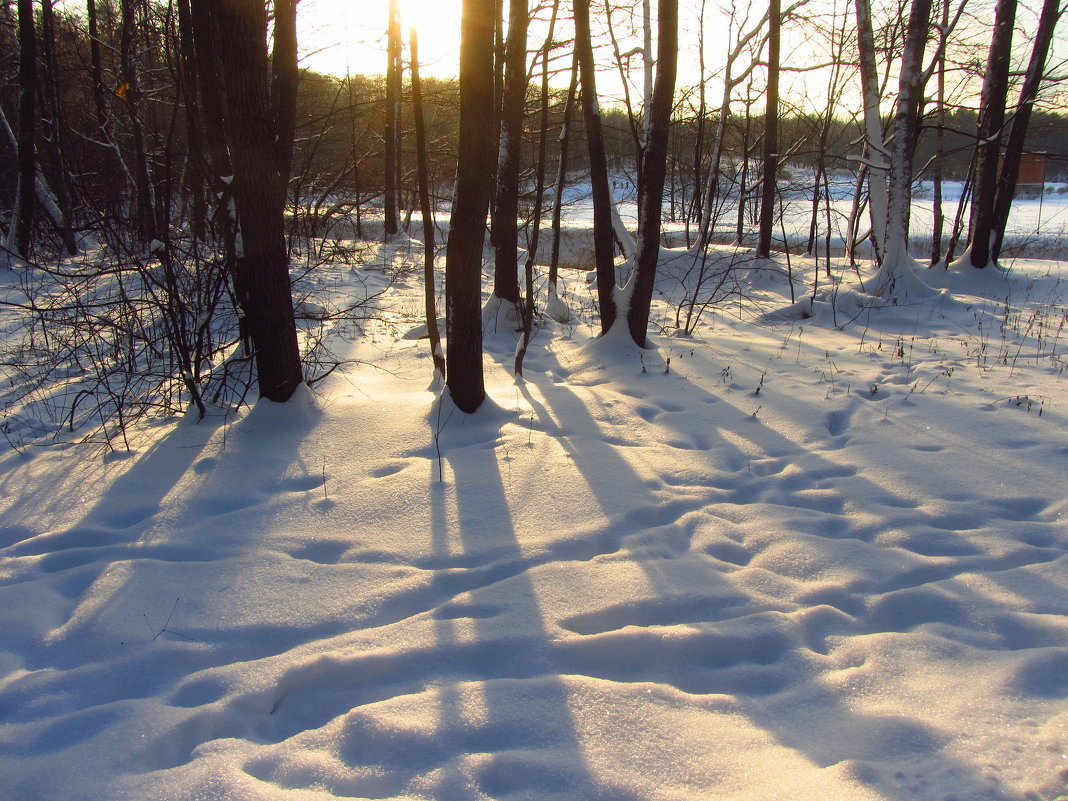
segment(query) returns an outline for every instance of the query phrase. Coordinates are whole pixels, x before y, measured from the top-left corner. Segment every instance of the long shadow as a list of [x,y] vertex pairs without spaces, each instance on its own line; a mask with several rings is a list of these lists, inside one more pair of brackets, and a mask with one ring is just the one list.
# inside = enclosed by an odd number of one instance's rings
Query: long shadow
[[[461,753],[486,755],[468,775],[462,776],[457,765],[450,765],[438,799],[469,798],[471,782],[491,798],[515,794],[527,797],[624,801],[637,796],[623,788],[608,786],[591,774],[569,705],[567,688],[560,678],[562,666],[554,649],[538,601],[537,588],[526,570],[496,583],[470,591],[469,597],[439,606],[434,613],[438,653],[454,655],[442,666],[444,676],[471,677],[466,681],[450,680],[441,694],[441,729],[439,735],[461,743]],[[445,449],[451,469],[447,485],[438,484],[433,494],[432,537],[434,554],[444,563],[463,564],[463,555],[492,552],[495,561],[521,563],[523,554],[507,500],[496,449],[498,425],[476,419],[477,434],[464,433],[462,442],[451,443]],[[435,581],[451,586],[451,569],[439,570]],[[471,725],[471,707],[481,708]],[[456,504],[453,515],[447,507],[450,499]]]
[[[951,776],[960,797],[980,796],[1007,801],[1008,796],[983,781],[978,768],[949,755],[950,736],[917,719],[875,716],[855,712],[820,682],[829,637],[895,629],[893,615],[868,622],[864,594],[887,588],[861,586],[849,593],[832,590],[808,601],[824,608],[807,630],[783,631],[782,613],[801,609],[795,601],[780,598],[769,619],[758,599],[726,599],[740,607],[739,625],[728,627],[730,615],[717,612],[717,594],[728,574],[745,567],[751,557],[740,547],[700,553],[710,590],[707,607],[677,600],[692,591],[693,570],[679,570],[675,558],[689,550],[689,534],[671,530],[679,515],[711,505],[743,505],[763,500],[762,480],[787,480],[772,474],[752,476],[724,487],[706,486],[706,497],[675,500],[650,492],[648,483],[621,454],[628,443],[584,436],[579,447],[553,420],[565,421],[567,429],[594,433],[602,427],[588,412],[586,403],[565,382],[550,383],[535,374],[530,380],[540,391],[544,404],[536,398],[524,380],[519,389],[548,433],[556,432],[579,473],[598,500],[612,528],[630,530],[606,531],[595,553],[624,547],[627,536],[658,527],[670,543],[664,555],[634,555],[661,600],[645,611],[631,603],[603,615],[572,622],[571,629],[590,639],[626,625],[669,625],[683,623],[701,628],[711,644],[693,666],[694,653],[681,650],[678,659],[691,662],[667,673],[679,688],[692,693],[726,693],[736,696],[749,720],[821,768],[855,760],[855,779],[892,798],[914,801],[918,788],[866,767],[873,760],[888,772],[898,757],[904,765],[919,755],[929,756],[941,777]],[[738,441],[752,442],[770,455],[773,471],[803,457],[806,474],[790,477],[791,493],[813,487],[818,479],[845,476],[858,496],[894,503],[893,493],[785,438],[754,417],[676,375],[672,379],[683,383],[677,397],[708,410],[701,448],[733,463],[736,474],[753,470]],[[665,656],[630,662],[624,669],[612,662],[609,649],[599,664],[596,645],[571,667],[579,672],[619,681],[663,681]],[[912,578],[914,585],[953,577],[942,568],[929,569],[917,559]],[[753,663],[745,669],[715,653],[717,643],[741,652],[741,660]],[[565,377],[567,372],[547,350],[547,373]],[[633,511],[630,519],[617,514],[622,494]],[[812,511],[824,510],[827,500],[822,497]],[[912,620],[903,631],[924,622]],[[646,646],[653,653],[656,636]],[[716,639],[720,627],[728,634]]]
[[[70,615],[74,615],[79,599],[115,561],[143,556],[143,538],[152,518],[164,507],[164,500],[199,457],[217,427],[211,420],[197,426],[183,423],[154,443],[111,483],[104,486],[80,486],[77,494],[67,494],[59,503],[83,503],[86,496],[97,493],[93,504],[77,523],[55,532],[24,532],[23,538],[0,551],[6,558],[39,556],[32,571],[25,574],[25,580],[36,581],[45,578],[61,586],[59,594],[70,601]],[[42,663],[31,667],[44,667],[55,649],[39,643],[35,653]]]
[[[63,618],[24,629],[25,642],[14,642],[29,671],[0,689],[0,716],[16,730],[19,723],[29,723],[31,733],[21,737],[17,748],[24,753],[44,753],[74,745],[111,726],[121,727],[130,710],[115,703],[152,697],[180,683],[185,676],[235,658],[251,659],[247,639],[275,653],[289,645],[286,637],[251,631],[237,644],[206,648],[200,638],[213,636],[212,625],[200,626],[199,619],[215,620],[209,597],[195,597],[205,587],[206,563],[210,562],[215,591],[233,581],[259,545],[259,530],[253,521],[232,528],[221,515],[241,507],[236,500],[260,500],[250,483],[257,481],[269,491],[282,484],[313,421],[312,415],[257,407],[241,422],[224,433],[228,441],[217,453],[219,426],[181,424],[146,451],[123,475],[101,490],[93,506],[77,524],[54,534],[39,535],[5,549],[10,556],[41,555],[25,579],[48,587],[50,610],[57,595],[66,602]],[[174,491],[189,474],[199,475],[199,484],[176,499]],[[33,703],[40,696],[69,699],[60,705]],[[300,641],[315,637],[316,631],[299,632]],[[52,717],[56,720],[43,728],[38,722]],[[131,747],[137,747],[137,735],[131,732]],[[210,442],[213,455],[204,456]],[[156,529],[156,517],[166,520]],[[183,563],[196,563],[187,571]]]

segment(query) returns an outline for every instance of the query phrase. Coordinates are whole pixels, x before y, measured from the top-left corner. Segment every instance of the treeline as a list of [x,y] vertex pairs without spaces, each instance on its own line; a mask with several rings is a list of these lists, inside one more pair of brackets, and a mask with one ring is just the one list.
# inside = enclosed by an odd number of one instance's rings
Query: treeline
[[[333,218],[352,220],[357,236],[392,236],[418,209],[429,222],[435,209],[453,213],[445,267],[463,296],[447,297],[449,360],[462,349],[463,362],[437,362],[455,396],[462,381],[465,412],[480,404],[480,303],[483,233],[492,219],[493,293],[528,335],[535,308],[531,258],[524,265],[525,298],[516,259],[520,226],[537,236],[543,219],[559,231],[559,200],[570,182],[591,187],[601,329],[624,319],[634,344],[644,346],[663,217],[681,225],[697,254],[726,230],[739,242],[756,238],[756,257],[769,259],[773,231],[787,194],[808,196],[812,207],[808,248],[838,235],[850,257],[867,241],[880,268],[873,292],[886,302],[923,294],[908,240],[910,199],[916,179],[931,179],[936,228],[928,264],[947,265],[964,251],[977,269],[997,260],[1023,154],[1032,149],[1062,155],[1068,122],[1040,105],[1064,79],[1046,67],[1054,30],[1064,11],[1063,0],[1042,0],[1026,42],[1016,37],[1018,0],[995,0],[993,21],[985,21],[963,0],[912,0],[873,9],[869,0],[853,0],[851,8],[816,12],[803,0],[699,8],[699,83],[677,85],[679,0],[623,3],[591,4],[589,0],[467,0],[457,81],[418,80],[416,41],[402,42],[399,3],[391,0],[383,76],[331,77],[298,70],[295,0],[88,0],[84,5],[46,0],[4,0],[0,5],[0,169],[0,220],[7,263],[25,264],[27,339],[7,361],[34,392],[57,363],[93,364],[92,382],[70,384],[70,426],[79,406],[102,419],[137,404],[239,402],[252,385],[270,399],[285,400],[303,381],[334,368],[318,345],[301,347],[290,289],[293,245],[329,231]],[[803,68],[811,89],[801,99],[778,89],[795,66],[780,57],[783,34],[802,37],[819,69]],[[946,220],[940,201],[944,181],[961,181],[971,207]],[[616,308],[614,260],[621,253],[634,268],[626,307]],[[631,88],[616,105],[600,98],[596,84],[607,69]],[[618,221],[619,182],[640,211],[636,236]],[[833,210],[844,184],[853,201],[847,220]],[[426,227],[428,288],[433,285],[433,226]],[[712,54],[704,37],[715,25],[726,32]],[[551,307],[557,269],[555,242],[548,272]],[[1053,160],[1047,178],[1064,177],[1064,160]],[[92,247],[96,261],[62,262]]]
[[[38,243],[71,241],[72,233],[91,231],[104,217],[113,225],[133,225],[127,200],[137,187],[129,165],[143,158],[155,217],[170,220],[194,203],[182,178],[190,168],[189,120],[185,118],[178,14],[173,3],[141,3],[136,36],[124,41],[119,6],[111,2],[95,4],[96,55],[86,13],[44,4],[37,7],[39,89],[36,140],[41,143],[41,174],[61,213],[62,224],[46,215],[38,220]],[[308,231],[314,231],[325,213],[352,213],[362,234],[364,214],[381,213],[384,170],[382,133],[387,103],[384,76],[335,77],[301,70],[297,97],[295,153],[289,203],[310,213]],[[780,144],[789,166],[813,168],[821,156],[843,169],[855,169],[862,122],[833,117],[825,131],[823,115],[787,111],[779,118]],[[457,81],[423,78],[432,194],[440,205],[449,201],[456,165],[459,105]],[[917,146],[917,164],[931,166],[938,157],[945,178],[960,181],[968,177],[979,117],[976,109],[955,109],[941,121],[926,119]],[[18,180],[16,144],[19,97],[17,24],[8,7],[4,12],[0,51],[0,102],[5,124],[0,146],[9,157],[0,162],[0,205],[13,210]],[[694,109],[680,98],[673,113],[670,143],[669,214],[680,219],[684,197],[693,197],[698,122]],[[636,172],[633,115],[623,105],[602,109],[606,153],[612,171],[633,176]],[[415,206],[414,128],[409,81],[404,84],[400,118],[400,184],[406,212]],[[1068,116],[1037,111],[1027,133],[1026,150],[1065,155],[1068,138]],[[765,117],[759,108],[732,113],[724,132],[723,150],[737,157],[758,145]],[[521,152],[523,173],[531,175],[535,167],[539,99],[532,87],[526,106],[527,145]],[[558,131],[567,90],[551,89],[548,124]],[[586,171],[586,151],[572,147],[567,168],[577,178]],[[1049,181],[1068,181],[1068,161],[1052,160],[1046,175]],[[123,52],[128,53],[126,70],[137,70],[133,82],[123,79]],[[574,122],[574,135],[580,142],[585,134],[581,117]],[[941,128],[943,153],[938,155],[935,133]]]

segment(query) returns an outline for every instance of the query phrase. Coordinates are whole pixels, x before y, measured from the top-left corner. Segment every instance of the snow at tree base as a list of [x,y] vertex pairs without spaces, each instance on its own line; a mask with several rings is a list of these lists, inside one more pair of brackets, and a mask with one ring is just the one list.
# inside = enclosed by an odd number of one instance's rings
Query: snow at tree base
[[[458,412],[435,390],[427,343],[404,335],[421,322],[420,250],[367,244],[362,266],[320,268],[313,280],[342,294],[387,286],[383,312],[357,336],[338,330],[334,344],[357,362],[282,405],[262,401],[242,414],[141,425],[128,455],[77,444],[8,449],[0,460],[0,800],[437,799],[952,801],[1054,799],[1068,791],[1068,412],[1065,402],[1065,264],[1016,260],[1004,270],[925,273],[943,292],[921,303],[880,306],[844,285],[792,307],[782,278],[763,280],[754,300],[708,310],[693,336],[670,336],[688,253],[664,251],[649,351],[629,345],[622,327],[596,340],[592,289],[573,271],[561,280],[574,325],[541,322],[518,381],[510,374],[517,333],[486,331],[487,403],[472,417]],[[794,257],[792,267],[810,291],[813,261]]]

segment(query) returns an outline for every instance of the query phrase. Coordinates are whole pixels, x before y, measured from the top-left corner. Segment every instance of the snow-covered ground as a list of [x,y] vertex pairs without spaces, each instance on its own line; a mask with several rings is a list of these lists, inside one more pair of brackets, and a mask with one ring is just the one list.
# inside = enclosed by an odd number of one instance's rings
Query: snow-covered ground
[[[332,287],[385,286],[390,267],[399,271],[378,321],[333,345],[359,362],[282,405],[261,402],[238,418],[174,421],[137,431],[134,453],[106,455],[88,445],[30,447],[0,455],[0,800],[437,799],[908,801],[1052,799],[1068,791],[1068,458],[1064,264],[1016,260],[1008,270],[927,275],[948,291],[923,305],[865,309],[844,289],[799,316],[782,283],[759,277],[748,298],[707,310],[693,336],[672,336],[673,307],[657,300],[655,350],[640,351],[618,338],[594,339],[590,288],[572,272],[567,297],[579,321],[538,328],[520,381],[510,374],[516,336],[506,324],[490,328],[484,361],[490,401],[473,417],[457,412],[433,388],[427,342],[403,337],[420,319],[419,251],[390,246],[358,268],[324,267],[314,279]],[[671,298],[690,257],[667,252],[662,289]]]

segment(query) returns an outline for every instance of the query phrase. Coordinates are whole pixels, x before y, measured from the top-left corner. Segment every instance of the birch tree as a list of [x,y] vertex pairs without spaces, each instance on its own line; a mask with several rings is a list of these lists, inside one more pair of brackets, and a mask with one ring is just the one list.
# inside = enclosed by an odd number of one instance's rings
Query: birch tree
[[912,0],[905,36],[905,42],[899,70],[898,95],[893,124],[893,138],[890,155],[886,225],[886,254],[875,278],[875,294],[892,301],[920,298],[931,294],[932,290],[918,278],[915,270],[920,266],[909,256],[908,239],[915,146],[919,130],[919,108],[923,78],[923,58],[928,38],[932,0]]

